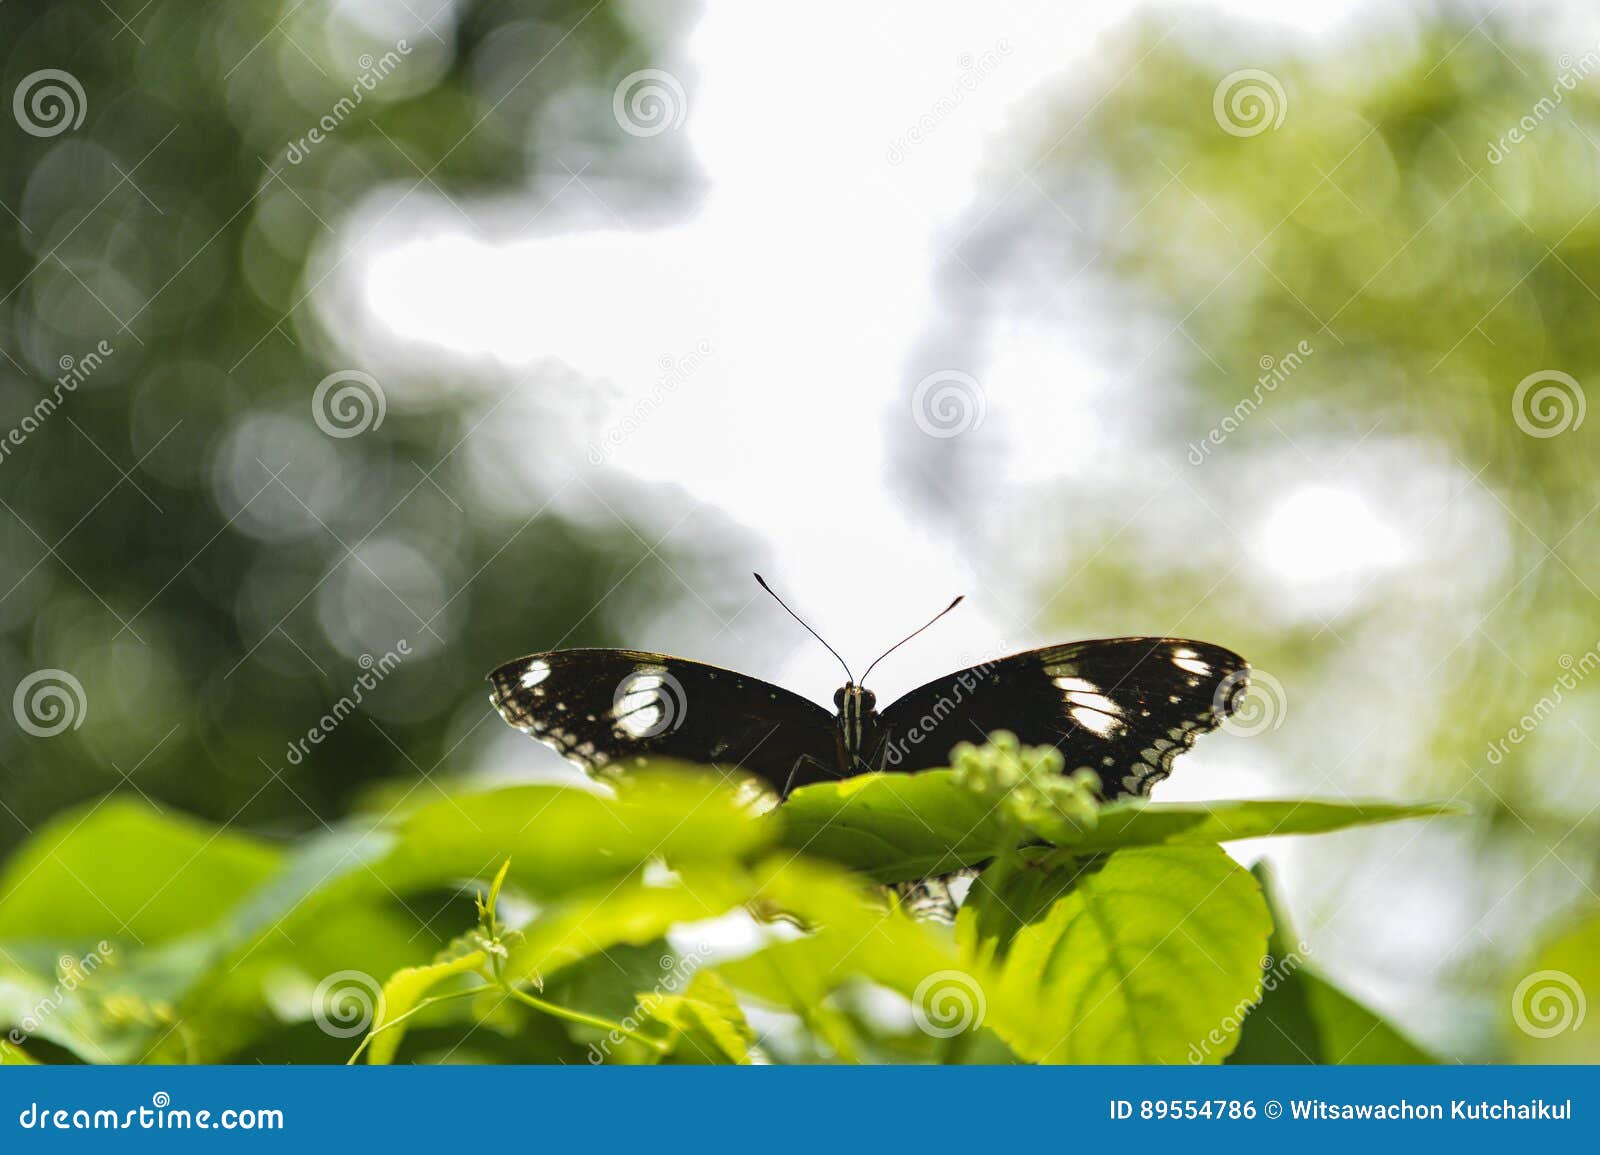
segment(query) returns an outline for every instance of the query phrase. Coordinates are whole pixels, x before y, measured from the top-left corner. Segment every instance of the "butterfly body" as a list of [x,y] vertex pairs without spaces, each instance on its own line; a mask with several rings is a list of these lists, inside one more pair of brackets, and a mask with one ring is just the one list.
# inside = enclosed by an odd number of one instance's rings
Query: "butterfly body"
[[1010,655],[930,681],[878,711],[874,694],[851,680],[834,694],[834,713],[770,683],[717,667],[651,652],[614,649],[576,649],[534,654],[506,664],[489,674],[494,705],[506,720],[596,774],[656,756],[737,768],[760,777],[783,796],[801,785],[877,771],[911,772],[947,764],[950,749],[960,741],[982,742],[994,730],[1011,730],[1024,744],[1057,746],[1064,754],[1066,772],[1087,768],[1097,776],[1103,799],[1145,794],[1170,772],[1173,760],[1232,711],[1245,690],[1249,666],[1240,656],[1219,646],[1183,639],[1127,637],[1066,644]]

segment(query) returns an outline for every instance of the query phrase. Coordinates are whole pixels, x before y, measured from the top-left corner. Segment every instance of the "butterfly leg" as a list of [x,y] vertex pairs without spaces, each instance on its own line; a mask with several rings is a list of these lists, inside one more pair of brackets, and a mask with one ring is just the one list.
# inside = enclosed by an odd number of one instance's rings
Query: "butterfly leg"
[[820,775],[815,773],[804,775],[800,783],[802,785],[812,782],[833,780],[839,777],[836,768],[831,767],[809,754],[801,754],[796,759],[781,792],[781,796],[786,799],[795,786],[797,777],[801,777],[802,770],[820,771]]

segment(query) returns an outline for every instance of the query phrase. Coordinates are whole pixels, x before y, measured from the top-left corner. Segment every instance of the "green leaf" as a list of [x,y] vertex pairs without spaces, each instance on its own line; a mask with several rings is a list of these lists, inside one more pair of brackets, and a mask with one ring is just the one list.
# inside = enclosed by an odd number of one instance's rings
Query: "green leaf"
[[[39,948],[16,948],[0,953],[0,1037],[8,1046],[10,1030],[54,1044],[86,1062],[116,1062],[124,1053],[118,1041],[131,1033],[143,1037],[137,1024],[128,1023],[126,1016],[114,1024],[102,1012],[102,997],[108,988],[107,969],[96,964],[93,974],[83,975],[81,962],[65,951],[59,961],[54,954]],[[65,981],[74,972],[82,978]]]
[[757,905],[789,913],[813,929],[810,934],[774,942],[742,958],[717,964],[717,972],[733,985],[765,1003],[795,1012],[840,1057],[853,1061],[862,1050],[850,1029],[849,1018],[828,1002],[829,994],[863,979],[915,1000],[920,992],[950,981],[967,991],[975,1005],[984,1001],[977,978],[963,972],[949,929],[915,921],[896,907],[888,906],[860,886],[856,879],[829,865],[794,859],[763,864]]
[[647,1019],[667,1026],[671,1057],[690,1063],[725,1063],[748,1064],[755,1036],[728,984],[713,971],[701,971],[696,974],[683,994],[644,993],[639,996],[639,1005]]
[[950,771],[941,770],[915,774],[873,774],[805,786],[794,791],[772,818],[782,823],[781,843],[787,848],[847,865],[885,883],[939,876],[981,862],[1002,848],[1003,828],[995,808],[979,795],[956,784]]
[[1372,802],[1336,803],[1307,800],[1251,800],[1208,803],[1154,803],[1127,801],[1102,808],[1097,826],[1069,845],[1079,853],[1099,853],[1127,847],[1198,845],[1281,835],[1327,833],[1350,828],[1411,819],[1466,814],[1466,809],[1444,802],[1403,805]]
[[670,864],[746,859],[764,848],[776,834],[772,824],[759,820],[734,786],[717,774],[686,767],[642,772],[619,784],[615,798],[574,787],[520,786],[445,798],[405,816],[398,824],[396,846],[375,869],[386,885],[403,892],[452,880],[486,877],[509,856],[509,880],[530,896],[547,900],[607,880],[623,878],[657,857]]
[[22,1047],[9,1041],[0,1040],[0,1065],[38,1065],[36,1060],[30,1057]]
[[367,1049],[367,1062],[372,1065],[385,1065],[391,1062],[397,1052],[406,1028],[403,1020],[414,1014],[423,998],[438,985],[453,977],[478,971],[486,965],[489,956],[481,950],[466,953],[427,965],[403,968],[390,977],[383,987],[378,1009],[369,1034],[371,1039]]
[[[802,787],[775,813],[774,821],[782,821],[782,845],[862,871],[884,883],[931,877],[979,864],[1019,841],[1002,812],[988,800],[957,783],[953,771],[937,770],[912,775],[876,774]],[[1363,825],[1464,812],[1447,804],[1334,803],[1314,801],[1229,801],[1206,804],[1137,802],[1122,801],[1100,809],[1096,825],[1081,830],[1059,823],[1030,834],[1089,855],[1134,846],[1201,845],[1264,836],[1328,832]]]
[[[1235,1064],[1428,1064],[1437,1061],[1383,1019],[1320,976],[1308,962],[1310,948],[1296,937],[1279,899],[1268,864],[1260,861],[1253,869],[1267,901],[1275,925],[1263,963],[1262,999],[1245,1017],[1239,1042],[1226,1061]],[[1216,1045],[1206,1038],[1197,1044],[1197,1053],[1208,1053]]]
[[977,881],[957,921],[966,964],[986,979],[990,1002],[987,1024],[1025,1060],[1058,1063],[1174,1063],[1187,1061],[1192,1044],[1216,1029],[1222,1039],[1213,1062],[1232,1048],[1242,1013],[1257,997],[1270,920],[1255,880],[1217,847],[1128,848],[1088,863],[1061,853],[1038,856]]
[[642,945],[661,938],[673,925],[716,917],[755,897],[758,884],[753,876],[735,863],[701,863],[684,869],[675,877],[655,884],[637,876],[615,883],[604,883],[573,894],[544,912],[521,931],[521,942],[511,950],[504,972],[508,982],[539,981],[564,968],[618,944]]
[[1600,997],[1600,915],[1593,915],[1567,926],[1545,942],[1524,970],[1517,972],[1505,1005],[1509,1008],[1507,1029],[1512,1057],[1518,1062],[1548,1064],[1600,1064],[1600,1008],[1589,1004]]
[[0,874],[0,940],[28,939],[90,943],[102,938],[149,945],[168,941],[205,926],[268,879],[282,864],[281,852],[258,840],[156,810],[141,801],[114,797],[62,814],[37,831],[7,862]]

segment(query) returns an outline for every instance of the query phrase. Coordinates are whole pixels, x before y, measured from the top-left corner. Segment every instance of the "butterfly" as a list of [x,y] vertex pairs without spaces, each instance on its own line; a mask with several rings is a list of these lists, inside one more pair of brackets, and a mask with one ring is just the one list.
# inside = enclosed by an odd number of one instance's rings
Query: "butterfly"
[[[802,785],[877,771],[911,772],[946,765],[951,748],[961,741],[982,742],[990,731],[1009,730],[1025,745],[1053,745],[1064,753],[1066,773],[1086,768],[1096,776],[1102,800],[1145,795],[1171,771],[1174,760],[1236,709],[1248,685],[1249,665],[1240,655],[1214,644],[1166,637],[1120,637],[1055,645],[1002,657],[934,679],[878,711],[874,694],[858,682],[840,656],[756,575],[757,582],[844,664],[848,682],[833,695],[834,711],[763,680],[698,662],[640,650],[581,648],[531,654],[490,672],[491,701],[504,719],[599,777],[658,756],[741,769],[762,779],[783,798]],[[960,598],[876,660],[865,671],[956,607]]]

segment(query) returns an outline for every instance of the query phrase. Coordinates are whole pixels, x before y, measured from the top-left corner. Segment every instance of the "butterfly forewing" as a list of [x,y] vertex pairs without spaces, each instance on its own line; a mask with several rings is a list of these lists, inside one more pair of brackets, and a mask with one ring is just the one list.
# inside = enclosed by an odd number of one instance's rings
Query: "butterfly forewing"
[[1055,746],[1063,752],[1067,772],[1086,767],[1098,777],[1105,800],[1128,795],[1147,796],[1155,783],[1167,777],[1177,756],[1190,748],[1198,735],[1216,728],[1243,694],[1249,667],[1242,657],[1222,647],[1183,639],[1130,637],[1079,642],[1016,654],[934,680],[893,702],[879,718],[883,749],[878,761],[886,771],[910,771],[945,765],[951,748],[960,741],[981,742],[991,730],[1010,730],[1025,744]]
[[649,652],[611,649],[574,649],[531,655],[503,665],[489,675],[495,708],[510,723],[597,775],[654,755],[743,770],[762,778],[779,790],[817,776],[817,768],[836,764],[833,715],[812,702],[767,682],[701,663]]

